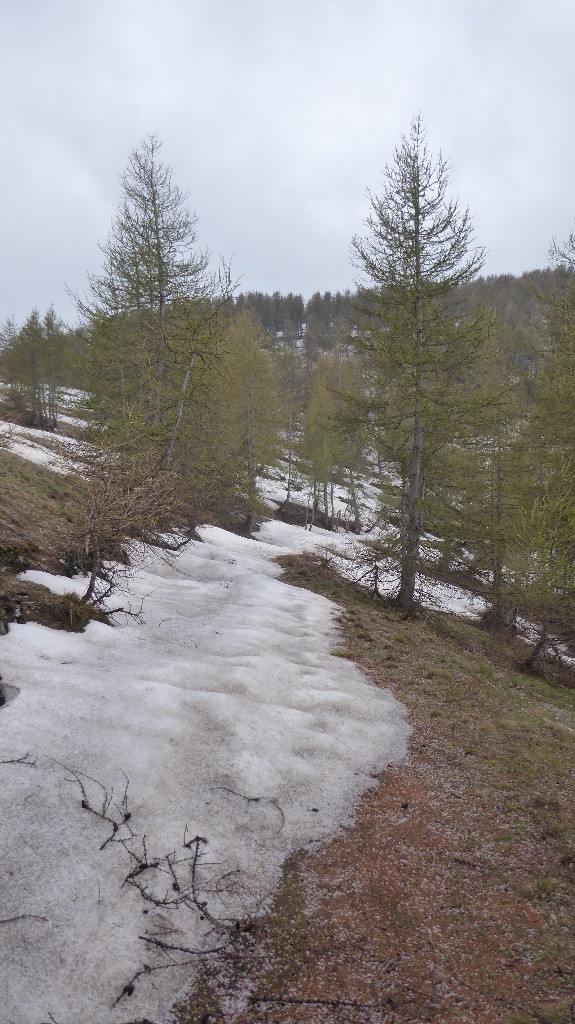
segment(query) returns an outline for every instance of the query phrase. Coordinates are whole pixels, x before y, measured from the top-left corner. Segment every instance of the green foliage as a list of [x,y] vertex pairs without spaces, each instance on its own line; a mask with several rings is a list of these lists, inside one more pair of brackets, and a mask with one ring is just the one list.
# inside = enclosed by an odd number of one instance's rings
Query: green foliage
[[226,280],[208,274],[208,254],[196,250],[196,218],[186,210],[186,197],[173,182],[171,169],[159,161],[160,142],[151,135],[132,154],[122,180],[122,198],[107,241],[102,247],[105,263],[100,274],[89,277],[89,297],[79,304],[88,330],[87,366],[95,413],[111,440],[155,446],[160,462],[171,464],[182,441],[183,409],[198,380],[217,351],[219,333],[218,308],[225,298]]
[[521,599],[539,624],[539,634],[532,653],[526,663],[528,668],[534,668],[540,655],[544,653],[554,633],[573,643],[575,639],[573,625],[575,610],[575,428],[573,414],[573,396],[575,388],[575,242],[572,234],[562,250],[555,242],[551,252],[561,269],[556,290],[546,303],[548,331],[545,353],[534,383],[534,398],[525,435],[526,449],[529,453],[529,476],[518,529],[517,546],[512,563],[517,588],[521,593]]
[[229,317],[222,339],[217,373],[206,381],[206,390],[195,432],[195,449],[206,469],[219,482],[221,502],[226,500],[226,492],[232,498],[240,496],[247,501],[247,529],[251,531],[258,506],[257,477],[263,467],[275,463],[279,453],[279,431],[281,419],[277,377],[272,358],[265,348],[265,337],[255,318],[248,311]]
[[41,320],[38,310],[34,310],[17,333],[13,324],[9,323],[4,327],[1,359],[2,369],[10,386],[11,398],[19,413],[27,420],[29,425],[52,430],[56,428],[61,391],[68,374],[71,359],[70,340],[62,322],[51,307]]
[[484,339],[479,325],[452,304],[456,288],[470,280],[481,267],[483,253],[472,247],[472,228],[469,213],[447,198],[447,167],[441,156],[434,162],[428,153],[420,120],[413,120],[409,137],[403,137],[391,166],[386,167],[381,197],[370,195],[371,213],[367,220],[368,237],[354,239],[353,246],[357,266],[372,282],[361,294],[360,327],[356,343],[364,355],[369,373],[363,419],[373,430],[374,448],[385,448],[388,460],[394,463],[403,483],[398,515],[401,579],[398,600],[408,610],[414,602],[416,576],[421,564],[421,541],[434,462],[449,444],[461,443],[469,408],[470,368]]

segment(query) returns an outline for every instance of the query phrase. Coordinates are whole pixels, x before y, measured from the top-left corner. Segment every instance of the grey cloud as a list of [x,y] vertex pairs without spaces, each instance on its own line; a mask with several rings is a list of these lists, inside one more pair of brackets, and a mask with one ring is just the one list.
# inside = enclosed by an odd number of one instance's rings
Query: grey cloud
[[164,143],[164,154],[199,217],[200,242],[229,259],[244,288],[305,292],[353,286],[355,274],[349,260],[349,242],[367,212],[366,189],[378,190],[383,169],[412,116],[421,111],[432,151],[442,150],[451,162],[453,190],[474,215],[478,242],[488,247],[487,272],[520,271],[545,264],[551,236],[568,234],[575,214],[572,186],[575,145],[570,127],[573,103],[571,65],[575,26],[575,8],[569,0],[462,3],[458,0],[410,0],[401,6],[389,0],[322,0],[278,4],[256,0],[166,0],[161,9],[149,0],[107,0],[90,6],[73,0],[4,4],[0,80],[5,116],[0,181],[3,196],[0,289],[0,319],[12,314],[20,321],[35,304],[44,309],[51,301],[69,321],[75,316],[63,285],[82,291],[87,273],[99,267],[98,240],[104,240],[118,199],[118,179],[129,153],[146,131],[157,131]]

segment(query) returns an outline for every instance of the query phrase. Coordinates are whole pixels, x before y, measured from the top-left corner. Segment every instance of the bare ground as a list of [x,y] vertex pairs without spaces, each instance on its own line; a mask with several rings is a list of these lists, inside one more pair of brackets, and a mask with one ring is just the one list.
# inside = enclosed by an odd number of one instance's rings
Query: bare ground
[[179,1024],[304,1024],[397,1024],[432,1021],[441,1024],[572,1024],[575,1020],[575,816],[573,800],[575,769],[575,691],[569,674],[550,661],[539,678],[520,676],[514,668],[523,653],[519,642],[493,638],[473,625],[437,612],[411,621],[344,586],[319,559],[297,555],[283,560],[286,581],[321,591],[339,602],[345,647],[338,654],[352,657],[376,683],[387,687],[407,705],[413,730],[408,761],[388,768],[360,801],[353,823],[328,841],[291,857],[269,915],[244,925],[226,955],[206,965],[192,998],[176,1014]]

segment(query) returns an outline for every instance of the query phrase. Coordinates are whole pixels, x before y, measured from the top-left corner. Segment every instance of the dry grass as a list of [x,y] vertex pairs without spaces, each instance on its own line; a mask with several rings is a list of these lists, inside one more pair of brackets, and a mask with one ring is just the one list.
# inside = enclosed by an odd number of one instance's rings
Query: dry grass
[[3,451],[0,460],[0,563],[3,569],[20,571],[30,565],[55,571],[61,568],[59,559],[69,543],[70,538],[78,529],[81,513],[78,497],[78,485],[69,478]]
[[282,560],[287,580],[335,597],[342,609],[340,654],[353,657],[377,684],[387,686],[408,706],[413,730],[408,763],[391,766],[359,803],[354,822],[321,847],[298,854],[289,861],[271,912],[223,958],[208,967],[191,1002],[179,1010],[179,1024],[218,1022],[282,1024],[338,1022],[372,1024],[433,1021],[439,1024],[571,1024],[575,1019],[573,988],[575,976],[575,815],[572,796],[575,769],[575,691],[547,679],[520,676],[514,668],[521,651],[463,621],[437,612],[408,622],[393,609],[371,603],[359,592],[343,586],[320,559],[297,556]]
[[23,584],[16,575],[29,568],[41,569],[62,575],[74,570],[72,555],[85,513],[78,482],[3,451],[0,460],[0,622],[5,625],[13,619],[16,597],[21,614],[20,622],[33,620],[54,628],[80,631],[91,618],[105,619],[98,610],[82,604],[74,595],[55,596],[45,588],[34,584]]

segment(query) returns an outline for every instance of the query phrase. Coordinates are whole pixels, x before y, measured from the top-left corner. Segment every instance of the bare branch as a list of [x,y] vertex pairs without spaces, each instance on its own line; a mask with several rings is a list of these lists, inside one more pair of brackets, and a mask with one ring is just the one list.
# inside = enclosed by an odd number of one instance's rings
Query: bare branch
[[31,760],[29,751],[27,753],[18,758],[8,759],[0,761],[0,764],[19,764],[34,768],[39,766],[37,764],[38,757],[36,754]]

